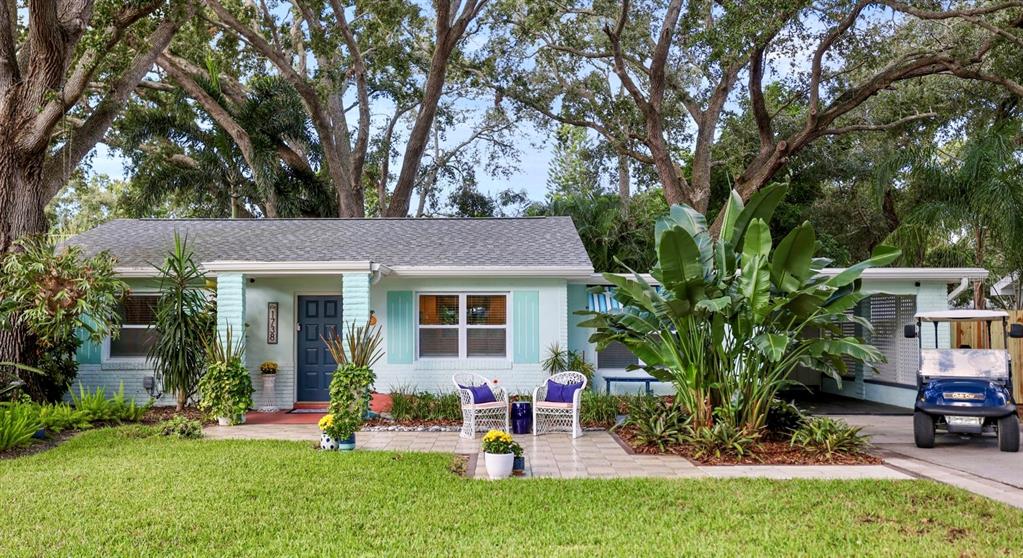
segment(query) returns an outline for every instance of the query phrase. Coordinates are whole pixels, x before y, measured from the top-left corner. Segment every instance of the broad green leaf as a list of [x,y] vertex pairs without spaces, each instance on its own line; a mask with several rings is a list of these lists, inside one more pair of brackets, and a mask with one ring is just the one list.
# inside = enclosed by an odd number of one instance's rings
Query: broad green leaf
[[880,245],[875,248],[870,258],[848,267],[827,281],[827,284],[834,287],[840,287],[848,284],[859,278],[863,271],[869,268],[884,266],[889,264],[897,259],[901,254],[900,250],[891,246],[884,245]]
[[753,220],[759,218],[766,222],[770,222],[773,213],[784,197],[787,191],[787,186],[783,184],[772,184],[761,189],[752,196],[736,219],[733,233],[729,238],[734,245],[740,245],[748,227]]
[[788,336],[770,333],[765,333],[756,336],[753,340],[756,347],[767,357],[770,362],[777,362],[781,360],[790,342],[790,338]]
[[753,258],[767,259],[770,253],[772,242],[770,230],[766,222],[760,219],[755,219],[749,227],[743,243],[743,261]]
[[758,256],[748,259],[744,258],[740,279],[740,290],[753,312],[756,324],[763,320],[764,314],[770,303],[770,281],[769,272],[763,264],[764,260]]
[[682,228],[677,226],[668,229],[663,232],[660,243],[657,249],[658,256],[657,277],[665,287],[671,288],[677,284],[687,285],[694,281],[703,281],[703,267],[700,251],[692,236]]
[[744,207],[740,194],[736,190],[732,189],[728,200],[723,210],[722,225],[720,236],[721,240],[727,242],[731,241],[735,232],[735,226],[738,218]]
[[811,263],[816,244],[815,234],[812,226],[809,222],[805,222],[800,226],[794,229],[782,239],[774,253],[772,264],[772,283],[780,290],[787,292],[793,292],[799,290],[804,280],[811,276]]
[[712,299],[704,299],[696,303],[696,309],[703,309],[712,312],[719,312],[729,307],[732,301],[730,296],[725,296]]

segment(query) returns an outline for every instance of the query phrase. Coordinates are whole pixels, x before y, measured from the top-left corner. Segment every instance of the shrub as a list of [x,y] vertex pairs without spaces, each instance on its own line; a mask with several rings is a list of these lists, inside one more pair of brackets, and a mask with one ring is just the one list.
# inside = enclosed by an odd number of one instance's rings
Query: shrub
[[415,394],[409,387],[399,387],[391,392],[392,405],[390,413],[392,418],[397,421],[403,421],[413,419],[415,411]]
[[835,454],[854,454],[864,451],[869,445],[869,438],[861,433],[861,428],[851,426],[843,421],[826,417],[816,417],[805,421],[803,425],[792,434],[791,445],[801,447],[821,457],[830,458]]
[[766,421],[766,427],[769,433],[774,434],[783,434],[787,436],[801,427],[806,419],[802,412],[799,408],[792,403],[777,399],[772,401],[768,410]]
[[43,427],[48,431],[59,433],[65,430],[80,430],[87,429],[92,427],[89,416],[84,410],[76,409],[66,403],[51,403],[39,405],[37,409],[39,419]]
[[645,446],[655,446],[661,451],[670,446],[677,445],[683,442],[689,430],[689,417],[681,407],[664,399],[649,396],[637,398],[629,409],[629,416],[626,423],[634,429],[635,441],[639,444]]
[[582,423],[587,424],[613,425],[615,422],[619,413],[619,398],[609,394],[600,394],[590,390],[586,390],[581,395],[581,400],[580,419]]
[[564,349],[556,342],[548,348],[548,356],[542,363],[542,368],[551,375],[567,371],[574,371],[582,373],[590,383],[595,372],[595,367],[585,359],[585,354],[579,351]]
[[[839,326],[859,319],[845,312],[863,299],[859,277],[866,268],[890,264],[901,253],[892,247],[878,246],[871,257],[829,278],[820,275],[829,260],[813,257],[817,238],[809,221],[793,229],[775,245],[768,223],[787,190],[784,185],[770,185],[758,191],[745,204],[734,190],[720,213],[720,230],[714,235],[703,214],[687,206],[675,205],[654,227],[657,263],[649,272],[659,285],[653,285],[638,274],[629,276],[604,273],[604,277],[614,288],[614,297],[622,308],[609,312],[581,311],[591,317],[578,325],[596,330],[589,338],[600,350],[617,341],[625,345],[643,363],[641,367],[657,379],[674,383],[678,400],[693,417],[693,428],[711,428],[716,408],[732,404],[736,425],[750,434],[762,430],[771,401],[780,390],[791,383],[790,374],[798,365],[815,367],[839,380],[846,368],[843,357],[863,362],[881,362],[885,355],[859,338],[841,335]],[[826,337],[808,334],[813,330],[836,333]]]
[[719,459],[722,455],[730,455],[741,458],[749,454],[758,440],[757,435],[737,426],[733,420],[718,420],[712,427],[708,428],[697,429],[687,436],[686,441],[694,447],[694,457],[701,458],[711,455]]
[[427,392],[415,392],[407,387],[399,387],[390,394],[392,399],[391,418],[397,421],[424,420],[459,420],[461,416],[461,403],[457,394],[453,393],[434,394]]
[[[48,237],[18,240],[19,249],[12,250],[4,256],[0,276],[0,327],[11,330],[21,343],[20,363],[42,372],[23,373],[28,369],[21,368],[21,378],[25,383],[24,390],[37,400],[58,401],[68,389],[77,373],[75,353],[84,338],[97,343],[108,335],[117,335],[119,322],[118,305],[128,286],[114,276],[114,259],[104,252],[87,258],[79,246],[68,246],[58,249]],[[12,380],[8,366],[0,367],[0,385]]]
[[230,424],[238,424],[246,411],[253,406],[252,396],[253,390],[251,378],[241,358],[245,340],[241,339],[236,343],[232,343],[232,332],[229,326],[223,339],[219,335],[206,343],[208,365],[206,372],[199,380],[200,401],[198,405],[199,409],[213,417],[228,419]]
[[330,398],[329,412],[334,422],[324,431],[336,440],[341,441],[346,440],[358,430],[364,418],[369,402],[371,386],[375,380],[375,376],[369,368],[357,366],[353,364],[344,364],[334,374],[329,388]]
[[73,407],[82,414],[80,418],[87,422],[109,422],[118,423],[139,421],[153,404],[152,400],[142,406],[138,406],[135,401],[125,397],[123,384],[121,384],[118,391],[108,400],[104,388],[99,387],[93,392],[86,391],[80,383],[78,395],[71,394]]
[[37,410],[31,403],[7,403],[0,406],[0,451],[28,444],[34,434],[43,426],[39,421]]
[[202,438],[203,434],[202,429],[202,423],[196,420],[190,419],[181,415],[177,415],[169,419],[163,421],[156,425],[156,430],[159,435],[184,439],[195,439]]

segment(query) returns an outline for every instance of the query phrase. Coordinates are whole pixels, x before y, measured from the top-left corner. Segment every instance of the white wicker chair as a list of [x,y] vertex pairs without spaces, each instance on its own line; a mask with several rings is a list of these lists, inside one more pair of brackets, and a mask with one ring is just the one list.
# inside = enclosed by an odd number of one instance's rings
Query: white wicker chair
[[547,390],[547,382],[536,388],[533,394],[533,434],[538,435],[545,432],[558,431],[566,431],[571,432],[573,438],[581,437],[582,433],[580,422],[580,409],[581,395],[587,386],[587,379],[581,372],[567,371],[550,376],[549,380],[561,384],[569,384],[582,383],[581,387],[573,393],[573,401],[569,403],[549,402],[545,401]]
[[[474,438],[477,431],[484,431],[490,429],[500,429],[510,433],[509,411],[508,396],[504,389],[493,384],[486,378],[478,374],[464,373],[452,375],[452,380],[460,397],[463,419],[463,423],[460,433],[461,438]],[[493,393],[496,401],[488,403],[476,404],[474,400],[473,392],[460,386],[475,386],[488,385]]]

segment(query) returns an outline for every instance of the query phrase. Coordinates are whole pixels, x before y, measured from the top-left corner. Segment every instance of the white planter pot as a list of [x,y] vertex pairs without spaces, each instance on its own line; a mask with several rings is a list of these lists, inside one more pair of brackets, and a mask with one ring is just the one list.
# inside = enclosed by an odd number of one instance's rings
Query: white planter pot
[[500,454],[485,453],[485,464],[487,472],[489,478],[495,480],[510,477],[513,469],[514,453]]
[[[221,426],[232,426],[230,417],[217,417],[218,425]],[[243,424],[246,422],[246,418],[243,413],[238,419],[237,424]]]
[[275,384],[276,374],[261,374],[262,386],[262,394],[258,412],[267,413],[277,412],[279,409],[276,405],[276,401]]

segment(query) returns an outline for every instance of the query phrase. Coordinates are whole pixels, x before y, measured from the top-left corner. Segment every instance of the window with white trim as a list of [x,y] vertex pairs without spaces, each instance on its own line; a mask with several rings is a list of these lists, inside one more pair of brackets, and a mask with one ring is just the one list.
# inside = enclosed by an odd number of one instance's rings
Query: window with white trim
[[109,344],[109,357],[114,358],[144,358],[155,341],[156,335],[153,326],[159,294],[132,294],[125,297],[118,309],[122,321],[119,335],[115,338],[111,338]]
[[417,296],[418,313],[417,326],[417,353],[420,358],[506,358],[508,354],[508,316],[507,312],[508,296],[502,293],[422,293]]

